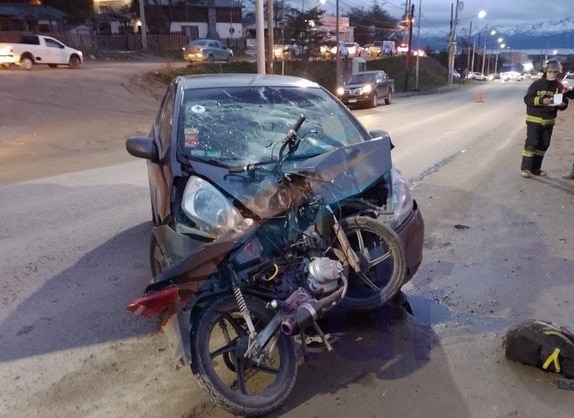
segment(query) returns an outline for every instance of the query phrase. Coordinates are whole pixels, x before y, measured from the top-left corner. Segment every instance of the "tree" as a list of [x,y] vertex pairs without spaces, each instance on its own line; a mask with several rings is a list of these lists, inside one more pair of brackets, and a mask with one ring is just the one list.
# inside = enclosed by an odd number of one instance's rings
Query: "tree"
[[44,0],[42,5],[52,7],[66,13],[68,23],[76,24],[80,24],[85,22],[89,16],[93,14],[92,0]]
[[354,33],[354,40],[362,45],[378,40],[390,39],[392,34],[402,30],[397,24],[398,19],[392,16],[386,11],[381,8],[375,0],[369,10],[362,7],[352,7],[348,14],[349,20],[349,24],[355,28]]

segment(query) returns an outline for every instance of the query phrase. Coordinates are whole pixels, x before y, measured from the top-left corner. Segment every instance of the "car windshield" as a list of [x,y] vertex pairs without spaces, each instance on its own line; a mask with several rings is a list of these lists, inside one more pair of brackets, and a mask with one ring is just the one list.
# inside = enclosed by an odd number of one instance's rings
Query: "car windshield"
[[294,157],[309,157],[337,148],[361,142],[367,139],[367,133],[352,117],[344,107],[325,91],[319,88],[279,87],[233,87],[219,88],[190,89],[185,91],[178,124],[178,150],[183,159],[198,159],[230,167],[271,162],[277,159],[281,143],[302,114],[305,120],[298,132],[301,142]]
[[373,74],[355,74],[350,77],[348,81],[348,84],[354,84],[367,83],[374,82],[375,80],[375,75]]

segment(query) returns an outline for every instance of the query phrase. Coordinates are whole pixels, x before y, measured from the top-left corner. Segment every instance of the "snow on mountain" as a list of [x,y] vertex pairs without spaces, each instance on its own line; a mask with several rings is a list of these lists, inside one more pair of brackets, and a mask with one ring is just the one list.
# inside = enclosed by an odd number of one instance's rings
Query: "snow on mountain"
[[[559,19],[533,22],[525,25],[488,25],[488,29],[496,30],[496,36],[487,35],[487,46],[490,42],[493,48],[497,47],[495,38],[502,37],[505,44],[513,49],[528,50],[540,50],[557,49],[569,51],[574,54],[574,17],[566,17]],[[427,30],[421,28],[420,46],[427,46],[434,50],[441,50],[447,48],[448,42],[448,28]],[[468,42],[469,32],[469,26],[458,25],[457,35],[460,42]],[[475,42],[479,42],[479,38],[484,37],[484,31],[475,29],[472,34]]]

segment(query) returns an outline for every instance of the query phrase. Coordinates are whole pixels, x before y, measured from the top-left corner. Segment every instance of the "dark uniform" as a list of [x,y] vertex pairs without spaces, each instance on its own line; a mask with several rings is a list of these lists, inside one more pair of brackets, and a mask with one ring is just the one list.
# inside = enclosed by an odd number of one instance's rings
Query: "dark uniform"
[[553,72],[557,71],[561,71],[561,65],[557,62],[544,63],[544,72],[542,78],[532,83],[524,97],[524,101],[526,105],[526,126],[527,124],[525,145],[523,150],[521,168],[523,177],[530,177],[531,174],[538,175],[545,175],[546,173],[541,169],[542,161],[546,151],[549,147],[554,125],[558,110],[563,110],[567,108],[568,104],[568,100],[564,97],[561,105],[556,106],[551,104],[554,94],[563,93],[564,87],[555,76],[550,80],[547,74],[548,70]]
[[[572,165],[571,171],[562,175],[562,178],[569,179],[571,180],[574,179],[574,162]],[[571,100],[574,100],[574,90],[571,89],[564,93],[564,96]]]

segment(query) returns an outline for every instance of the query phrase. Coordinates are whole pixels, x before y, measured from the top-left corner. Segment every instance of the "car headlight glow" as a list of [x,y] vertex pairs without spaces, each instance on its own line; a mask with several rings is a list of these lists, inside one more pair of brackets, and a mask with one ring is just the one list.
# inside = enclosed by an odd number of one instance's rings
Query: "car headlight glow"
[[336,93],[338,96],[342,96],[344,93],[344,88],[342,87],[338,87],[336,91]]
[[364,86],[361,91],[364,94],[368,94],[372,91],[372,87],[369,83],[368,85]]
[[401,174],[400,171],[393,167],[391,171],[392,190],[391,197],[391,202],[393,213],[393,217],[391,223],[392,228],[395,229],[401,225],[409,216],[413,208],[413,199],[408,185]]
[[186,216],[197,225],[198,229],[202,230],[215,238],[219,236],[223,233],[239,225],[243,219],[240,213],[235,209],[227,198],[218,190],[208,182],[198,177],[190,177],[185,188],[181,204],[181,207]]

